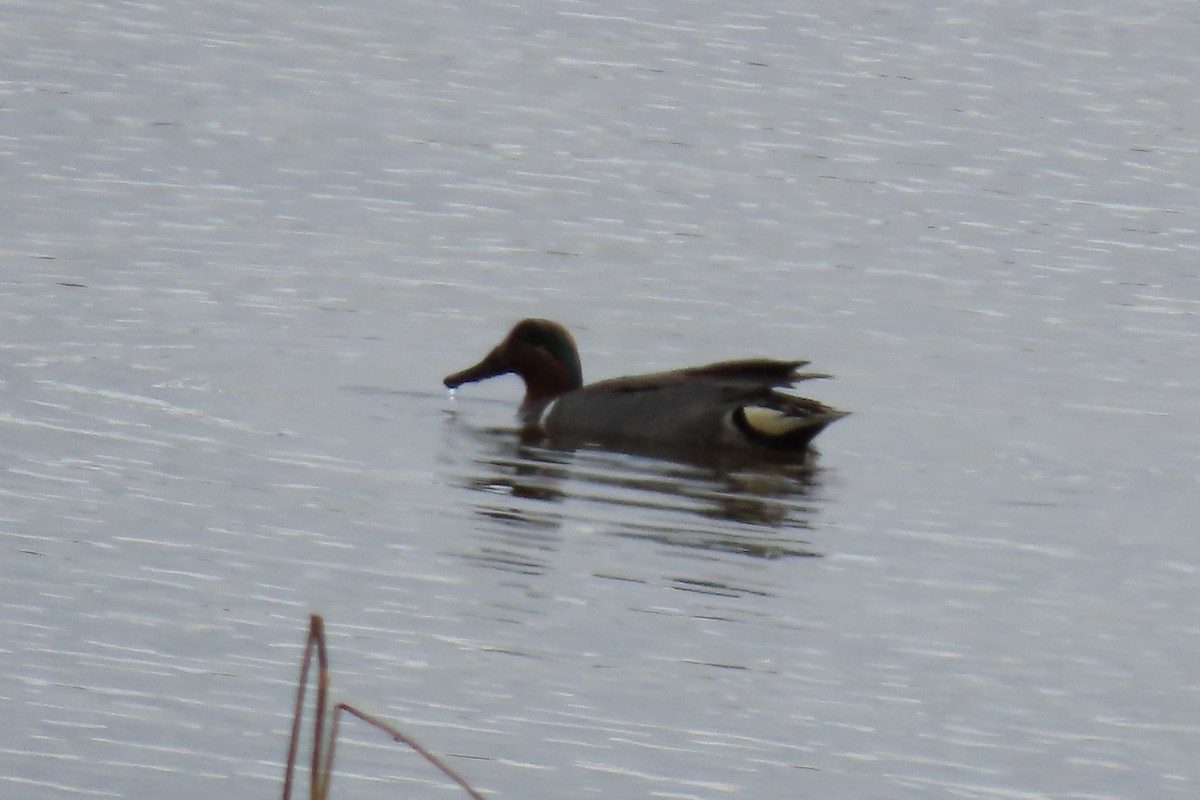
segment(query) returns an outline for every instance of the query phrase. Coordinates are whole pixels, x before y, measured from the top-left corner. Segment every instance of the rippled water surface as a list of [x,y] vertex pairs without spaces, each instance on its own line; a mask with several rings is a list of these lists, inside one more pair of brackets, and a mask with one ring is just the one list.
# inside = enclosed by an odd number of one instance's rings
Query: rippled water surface
[[[2,563],[0,795],[26,798],[275,796],[279,792],[293,689],[309,612],[326,617],[335,693],[418,737],[490,797],[1195,798],[1200,780],[1200,536],[1200,267],[1199,18],[1186,3],[913,4],[541,3],[217,3],[7,3],[0,33],[0,301],[0,540]],[[694,463],[522,443],[513,422],[521,385],[510,377],[445,393],[440,377],[475,362],[521,316],[558,318],[574,330],[589,380],[744,356],[807,358],[836,379],[803,385],[806,394],[854,413],[822,434],[815,469]],[[457,797],[426,763],[368,729],[346,726],[333,797]]]

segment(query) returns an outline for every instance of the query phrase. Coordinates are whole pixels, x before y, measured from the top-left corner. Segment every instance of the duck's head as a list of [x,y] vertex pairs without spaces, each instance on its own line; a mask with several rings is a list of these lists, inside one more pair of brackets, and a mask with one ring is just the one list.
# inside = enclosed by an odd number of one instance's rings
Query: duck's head
[[444,384],[452,389],[464,384],[510,373],[518,374],[527,386],[522,408],[582,387],[582,376],[578,353],[574,340],[565,327],[551,320],[531,318],[518,322],[500,343],[493,348],[481,361],[473,366],[444,378]]

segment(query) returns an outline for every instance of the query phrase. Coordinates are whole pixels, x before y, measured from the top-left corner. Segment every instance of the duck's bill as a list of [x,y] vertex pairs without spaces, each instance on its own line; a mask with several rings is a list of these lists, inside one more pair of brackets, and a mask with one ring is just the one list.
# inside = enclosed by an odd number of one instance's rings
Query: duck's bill
[[494,354],[490,354],[481,361],[475,365],[459,372],[450,375],[444,378],[444,383],[447,388],[453,389],[464,384],[483,380],[505,374],[511,371],[508,365]]

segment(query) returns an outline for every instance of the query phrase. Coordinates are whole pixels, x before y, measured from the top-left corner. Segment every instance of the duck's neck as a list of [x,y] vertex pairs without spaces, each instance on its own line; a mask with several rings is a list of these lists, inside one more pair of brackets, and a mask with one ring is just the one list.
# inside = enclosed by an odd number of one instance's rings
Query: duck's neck
[[561,395],[580,388],[582,383],[577,356],[572,364],[542,353],[535,364],[529,364],[517,372],[525,383],[526,392],[521,406],[522,410],[527,410]]

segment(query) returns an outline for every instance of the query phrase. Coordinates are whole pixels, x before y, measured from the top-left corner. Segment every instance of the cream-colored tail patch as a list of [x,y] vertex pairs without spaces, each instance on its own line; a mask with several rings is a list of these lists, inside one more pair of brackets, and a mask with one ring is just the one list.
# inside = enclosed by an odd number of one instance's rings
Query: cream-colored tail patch
[[764,436],[773,437],[780,437],[785,436],[804,426],[805,419],[773,408],[747,405],[742,410],[746,424],[756,432]]

